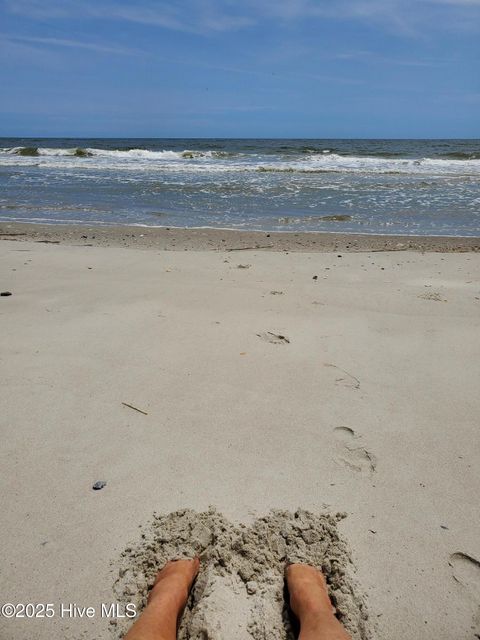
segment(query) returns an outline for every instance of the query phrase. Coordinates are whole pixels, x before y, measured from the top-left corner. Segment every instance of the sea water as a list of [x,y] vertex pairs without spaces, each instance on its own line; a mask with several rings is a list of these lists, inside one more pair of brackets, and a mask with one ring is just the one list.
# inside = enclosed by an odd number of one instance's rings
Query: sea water
[[209,139],[39,139],[0,138],[0,220],[56,223],[117,224],[182,227],[203,227],[289,231],[307,231],[468,236],[480,236],[480,140]]

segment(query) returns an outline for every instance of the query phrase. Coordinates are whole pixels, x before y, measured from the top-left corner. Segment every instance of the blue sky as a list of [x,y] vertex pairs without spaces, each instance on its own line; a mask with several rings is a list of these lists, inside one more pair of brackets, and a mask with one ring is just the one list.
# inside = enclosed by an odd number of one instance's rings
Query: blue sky
[[0,0],[0,136],[270,137],[480,137],[480,0],[179,0],[172,2],[148,0]]

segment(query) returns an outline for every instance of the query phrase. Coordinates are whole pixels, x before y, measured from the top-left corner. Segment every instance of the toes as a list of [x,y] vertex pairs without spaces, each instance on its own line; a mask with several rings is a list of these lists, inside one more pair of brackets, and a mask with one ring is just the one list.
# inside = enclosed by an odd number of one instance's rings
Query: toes
[[200,566],[200,560],[198,556],[194,558],[193,557],[192,561],[194,569],[194,575],[196,576],[198,574]]
[[198,557],[190,559],[182,559],[172,560],[166,563],[162,569],[157,574],[154,584],[154,586],[156,585],[165,578],[170,575],[183,575],[188,578],[190,583],[192,583],[198,573],[200,566],[200,561]]

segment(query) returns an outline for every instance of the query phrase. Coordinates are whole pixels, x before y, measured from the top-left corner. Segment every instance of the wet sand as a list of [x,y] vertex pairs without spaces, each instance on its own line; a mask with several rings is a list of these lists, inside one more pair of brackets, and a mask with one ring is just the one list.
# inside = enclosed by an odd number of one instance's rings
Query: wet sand
[[225,251],[249,250],[257,248],[267,251],[320,252],[338,251],[360,252],[365,251],[480,252],[480,238],[461,238],[418,236],[391,236],[323,233],[257,232],[215,229],[124,226],[103,226],[57,225],[22,223],[2,223],[0,225],[0,238],[12,241],[32,240],[36,242],[118,247],[155,248],[162,250],[192,250],[199,251],[210,250]]

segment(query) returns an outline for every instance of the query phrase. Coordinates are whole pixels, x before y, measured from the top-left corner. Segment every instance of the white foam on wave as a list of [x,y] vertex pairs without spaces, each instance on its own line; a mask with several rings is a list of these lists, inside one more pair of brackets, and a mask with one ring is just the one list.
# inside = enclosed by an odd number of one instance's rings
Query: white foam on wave
[[344,156],[329,152],[315,155],[301,156],[296,160],[279,157],[235,154],[230,157],[228,153],[214,150],[185,150],[181,151],[165,150],[154,151],[145,149],[114,150],[91,148],[82,149],[74,148],[38,148],[34,154],[21,155],[22,147],[0,149],[0,166],[30,166],[35,165],[46,168],[118,170],[199,172],[223,173],[227,172],[304,173],[380,174],[429,175],[468,177],[480,177],[480,159],[469,160],[420,158],[414,159]]
[[[43,156],[62,157],[66,156],[75,157],[103,157],[117,159],[135,159],[158,160],[186,160],[206,158],[222,158],[232,155],[226,152],[211,150],[192,150],[186,149],[182,151],[164,150],[155,151],[146,149],[136,148],[122,150],[91,148],[82,148],[78,147],[72,148],[26,147],[19,146],[11,148],[0,148],[0,153],[10,155],[16,155],[22,157],[34,157]],[[29,151],[33,152],[22,154],[22,151]]]
[[[14,147],[12,148],[1,148],[0,153],[9,155],[10,156],[30,157],[45,156],[74,156],[77,149],[50,148],[36,148],[36,154],[22,156],[21,152],[29,148],[21,147]],[[34,149],[33,147],[30,149]]]
[[276,162],[261,165],[256,169],[260,171],[271,172],[329,173],[400,174],[424,174],[459,175],[466,176],[471,175],[480,176],[480,160],[454,160],[425,158],[413,159],[393,159],[372,157],[341,156],[334,153],[315,155],[298,161]]
[[165,150],[155,151],[144,149],[110,150],[91,148],[87,148],[86,151],[96,157],[105,157],[121,159],[134,159],[157,160],[178,160],[178,161],[222,158],[231,155],[226,152],[211,150],[192,150],[186,149],[181,151]]
[[87,148],[86,151],[95,157],[102,157],[116,159],[120,160],[125,159],[166,160],[177,160],[181,159],[181,152],[171,151],[153,151],[141,149],[117,150],[107,150],[91,148]]

